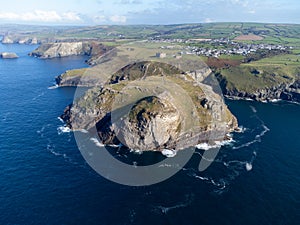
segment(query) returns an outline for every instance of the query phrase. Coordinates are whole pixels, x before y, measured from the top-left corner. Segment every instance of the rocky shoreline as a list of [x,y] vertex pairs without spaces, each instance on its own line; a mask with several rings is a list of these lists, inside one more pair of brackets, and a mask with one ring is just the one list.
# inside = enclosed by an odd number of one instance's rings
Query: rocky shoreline
[[277,86],[273,86],[268,88],[258,89],[257,90],[250,93],[244,91],[240,91],[236,89],[229,89],[226,84],[226,80],[222,79],[218,79],[221,85],[222,91],[225,97],[238,100],[241,99],[246,100],[250,99],[255,101],[264,102],[272,102],[280,100],[292,102],[296,102],[300,103],[300,79],[292,82],[290,83],[286,83],[278,84]]
[[111,47],[108,47],[99,42],[93,41],[78,41],[74,42],[65,42],[45,43],[40,45],[39,47],[29,54],[31,56],[43,59],[58,58],[70,56],[82,55],[86,55],[91,57],[88,61],[89,66],[90,65],[95,65],[94,60],[98,59],[97,58],[105,53],[111,49]]
[[[117,75],[111,77],[110,83],[105,83],[103,87],[95,87],[91,89],[82,97],[71,105],[67,107],[61,117],[66,123],[68,127],[74,130],[89,130],[96,126],[98,135],[102,143],[106,145],[117,145],[122,144],[131,149],[161,151],[165,149],[181,150],[189,146],[195,146],[201,143],[206,143],[226,140],[228,133],[238,130],[238,126],[237,119],[231,113],[222,100],[221,96],[217,95],[208,85],[195,83],[188,74],[178,74],[177,70],[169,65],[152,62],[153,70],[155,66],[156,71],[167,71],[167,66],[169,73],[164,75],[165,82],[161,83],[161,75],[146,75],[140,64],[129,65],[131,73],[127,74],[127,79],[123,80],[115,79]],[[117,113],[119,119],[114,118]],[[131,110],[126,114],[126,109]],[[149,65],[149,62],[143,62]],[[130,83],[126,82],[131,79]],[[136,72],[140,70],[140,74]],[[155,92],[155,96],[151,95]]]

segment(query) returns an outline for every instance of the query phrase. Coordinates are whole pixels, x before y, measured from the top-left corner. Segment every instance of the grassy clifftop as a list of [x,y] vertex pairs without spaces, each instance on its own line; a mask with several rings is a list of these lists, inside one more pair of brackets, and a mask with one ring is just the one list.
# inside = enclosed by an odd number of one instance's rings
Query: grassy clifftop
[[282,84],[290,84],[294,82],[299,79],[300,71],[300,57],[296,55],[289,54],[285,55],[281,55],[263,59],[249,63],[244,63],[237,66],[217,70],[217,74],[221,75],[226,82],[226,88],[229,90],[234,90],[246,92],[250,93],[261,89],[265,89],[274,87],[279,86]]

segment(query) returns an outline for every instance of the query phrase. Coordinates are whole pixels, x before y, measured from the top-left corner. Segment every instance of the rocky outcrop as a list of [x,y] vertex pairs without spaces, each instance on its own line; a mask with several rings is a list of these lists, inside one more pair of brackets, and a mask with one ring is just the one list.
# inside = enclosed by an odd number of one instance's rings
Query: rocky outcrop
[[11,37],[7,36],[4,36],[2,40],[2,43],[5,44],[10,44],[14,43],[14,41]]
[[35,37],[31,37],[17,36],[13,36],[7,35],[3,37],[2,42],[4,44],[11,44],[15,43],[20,44],[30,44],[35,45],[40,43],[40,41]]
[[239,90],[231,85],[228,85],[226,78],[218,74],[218,78],[220,82],[223,93],[225,96],[230,98],[237,99],[251,99],[257,101],[265,102],[267,101],[282,100],[296,102],[300,102],[300,78],[290,82],[291,83],[280,83],[274,86],[257,89],[253,91],[249,92],[241,90]]
[[0,54],[0,58],[7,59],[13,59],[18,58],[18,55],[16,53],[10,52],[3,52],[1,53]]
[[[99,137],[104,144],[121,144],[133,149],[145,151],[149,150],[160,151],[164,149],[174,149],[179,150],[205,142],[225,140],[227,134],[237,128],[237,120],[230,112],[220,96],[215,93],[210,86],[203,84],[199,84],[191,79],[190,75],[184,74],[179,70],[173,75],[171,71],[176,72],[175,68],[167,73],[162,74],[161,72],[166,70],[166,66],[160,63],[141,62],[134,65],[129,65],[111,77],[110,82],[106,83],[103,87],[96,87],[91,89],[82,97],[71,106],[68,106],[61,117],[66,122],[68,126],[74,130],[80,130],[82,129],[91,130],[96,127]],[[155,71],[162,71],[157,74],[149,73],[145,75],[145,69],[142,65],[147,65]],[[127,69],[131,67],[132,73]],[[126,74],[126,79],[122,75]]]
[[103,54],[111,48],[105,46],[98,42],[85,42],[79,41],[81,42],[65,42],[49,43],[45,43],[40,46],[35,50],[28,55],[32,56],[45,59],[48,58],[58,58],[75,55],[85,55],[95,57]]

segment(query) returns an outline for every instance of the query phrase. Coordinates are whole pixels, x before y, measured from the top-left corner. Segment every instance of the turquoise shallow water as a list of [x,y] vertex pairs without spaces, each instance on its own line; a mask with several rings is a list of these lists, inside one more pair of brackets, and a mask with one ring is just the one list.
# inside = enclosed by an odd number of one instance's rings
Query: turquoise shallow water
[[209,224],[298,224],[300,205],[300,151],[300,105],[281,102],[269,104],[245,101],[227,101],[230,108],[245,129],[244,133],[234,134],[234,141],[231,145],[222,147],[216,159],[206,171],[200,172],[196,170],[203,151],[197,151],[184,169],[168,180],[158,184],[146,187],[129,187],[113,183],[103,178],[92,170],[84,161],[77,147],[72,133],[61,133],[59,129],[63,124],[56,118],[63,112],[66,105],[73,101],[74,88],[47,89],[54,81],[54,77],[68,69],[83,67],[85,59],[81,57],[47,60],[40,60],[26,55],[37,46],[13,45],[0,45],[0,51],[13,51],[21,55],[19,59],[0,61],[0,224]]

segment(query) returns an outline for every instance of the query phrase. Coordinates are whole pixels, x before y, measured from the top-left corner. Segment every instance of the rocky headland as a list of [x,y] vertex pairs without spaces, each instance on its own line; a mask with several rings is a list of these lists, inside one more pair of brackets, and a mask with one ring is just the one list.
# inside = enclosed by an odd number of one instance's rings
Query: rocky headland
[[22,44],[30,44],[34,45],[39,44],[42,42],[35,37],[31,37],[15,36],[5,35],[2,40],[2,43],[5,44],[15,44],[13,43]]
[[[228,133],[233,131],[238,128],[237,119],[230,112],[220,96],[214,92],[210,86],[198,83],[191,76],[176,68],[166,64],[153,62],[142,62],[129,65],[122,69],[111,77],[106,84],[100,87],[95,87],[91,89],[82,97],[72,105],[67,108],[61,118],[66,122],[68,126],[74,130],[79,130],[84,129],[89,130],[96,127],[98,135],[104,144],[122,144],[131,149],[161,151],[164,149],[174,149],[178,150],[201,143],[219,141],[226,139]],[[148,66],[148,70],[145,70],[145,66]]]
[[[31,56],[40,58],[44,59],[49,58],[57,58],[75,55],[85,55],[89,56],[94,57],[101,55],[108,51],[111,47],[107,47],[102,44],[98,42],[93,42],[95,41],[89,42],[78,41],[76,42],[66,42],[46,43],[42,44],[35,50],[29,54]],[[93,64],[91,60],[88,63]]]
[[[279,74],[272,73],[269,78],[268,76],[251,75],[253,80],[249,79],[237,80],[232,80],[230,76],[227,76],[221,73],[217,73],[216,75],[222,89],[224,96],[229,98],[236,99],[242,99],[258,101],[263,102],[271,102],[281,100],[300,103],[300,74],[294,70],[293,77],[286,75],[286,72],[279,72]],[[245,73],[242,75],[247,76],[247,74]]]

